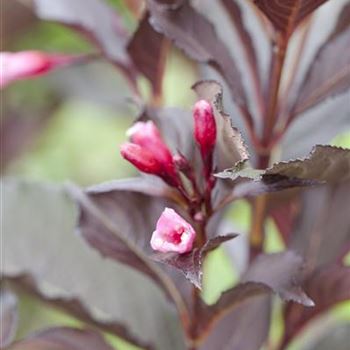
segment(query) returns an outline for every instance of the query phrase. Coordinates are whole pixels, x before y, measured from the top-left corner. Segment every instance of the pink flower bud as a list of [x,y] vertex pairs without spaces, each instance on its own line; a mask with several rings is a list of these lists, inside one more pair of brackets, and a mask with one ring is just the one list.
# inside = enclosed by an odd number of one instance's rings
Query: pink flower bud
[[173,161],[175,165],[178,169],[186,174],[187,173],[192,170],[191,166],[188,161],[183,154],[179,153],[173,156]]
[[149,121],[145,122],[140,121],[135,123],[127,132],[127,136],[129,136],[131,142],[139,145],[153,153],[158,160],[163,163],[173,163],[172,155],[169,149],[163,140],[159,131],[157,127],[153,121]]
[[158,161],[153,155],[152,153],[138,145],[130,143],[126,143],[121,146],[121,155],[132,164],[141,171],[146,173],[158,175],[162,173],[162,165]]
[[213,110],[211,104],[204,100],[200,100],[195,104],[193,112],[194,120],[194,136],[196,141],[200,148],[203,159],[211,155],[214,149],[216,141],[216,124],[214,115]]
[[152,248],[157,251],[164,252],[176,252],[180,254],[188,252],[192,250],[193,243],[196,235],[195,231],[191,225],[187,222],[172,209],[166,207],[158,220],[155,231],[153,232],[152,237],[150,243]]
[[7,52],[1,52],[0,55],[1,75],[0,80],[0,88],[4,87],[14,81],[23,79],[32,78],[46,73],[57,67],[77,61],[82,59],[82,56],[66,55],[48,54],[43,52],[33,51],[24,51],[15,53]]
[[159,131],[156,125],[151,120],[146,122],[138,122],[133,125],[127,132],[131,142],[141,147],[145,150],[152,154],[153,156],[162,167],[163,171],[161,177],[168,183],[173,186],[176,186],[178,183],[178,178],[174,164],[173,158],[171,153],[169,149],[163,140]]

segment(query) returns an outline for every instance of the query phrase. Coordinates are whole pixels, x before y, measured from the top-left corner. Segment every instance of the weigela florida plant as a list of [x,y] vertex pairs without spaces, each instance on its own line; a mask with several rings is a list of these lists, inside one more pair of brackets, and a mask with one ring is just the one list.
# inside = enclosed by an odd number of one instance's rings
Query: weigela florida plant
[[[121,154],[141,171],[147,173],[159,176],[169,185],[175,187],[188,205],[190,217],[200,225],[205,217],[211,214],[211,192],[215,183],[213,172],[213,155],[216,139],[216,123],[211,105],[206,100],[201,100],[194,106],[194,137],[200,150],[203,164],[202,176],[205,178],[204,191],[200,191],[193,168],[189,161],[181,154],[172,155],[169,149],[162,139],[159,131],[154,122],[150,121],[145,122],[139,121],[128,131],[131,143],[124,144],[121,148]],[[172,209],[166,208],[157,223],[157,227],[152,236],[151,245],[153,249],[164,253],[169,252],[186,253],[191,251],[196,234],[195,229]],[[206,242],[205,230],[202,226],[198,234],[205,236],[198,238],[199,242]],[[190,189],[185,186],[181,178],[181,173],[191,185]]]
[[[140,110],[139,116],[127,132],[128,141],[121,146],[121,155],[139,170],[139,177],[108,182],[82,189],[75,185],[57,186],[27,183],[12,179],[4,180],[4,234],[6,245],[1,272],[5,282],[1,292],[1,321],[9,331],[1,335],[1,347],[11,350],[41,348],[112,350],[100,331],[113,334],[140,348],[154,350],[232,350],[287,349],[312,321],[338,303],[350,299],[350,272],[345,259],[350,247],[348,210],[349,206],[350,154],[348,149],[318,144],[329,142],[335,134],[349,126],[349,106],[340,98],[350,87],[350,25],[350,5],[346,2],[323,44],[315,49],[314,58],[309,67],[301,68],[310,33],[317,32],[310,17],[323,3],[331,9],[335,2],[324,0],[255,1],[222,0],[218,1],[156,0],[123,2],[138,28],[132,33],[124,27],[122,17],[102,0],[33,0],[33,12],[41,19],[63,24],[82,35],[96,47],[96,52],[73,55],[35,51],[1,52],[1,88],[6,88],[17,81],[41,76],[77,64],[84,64],[102,57],[121,72]],[[190,60],[201,63],[201,70],[206,79],[215,69],[218,81],[209,79],[198,82],[192,87],[198,98],[191,111],[163,107],[163,76],[171,45],[178,47]],[[15,341],[17,313],[15,290],[25,291],[64,310],[83,322],[82,328],[53,327]],[[232,256],[239,274],[238,280],[209,305],[203,298],[204,263],[209,253],[222,245]],[[238,234],[227,219],[231,203],[244,198],[252,209],[248,232]],[[279,304],[283,326],[279,339],[270,336],[273,293],[284,302]],[[284,250],[277,253],[266,253],[271,221],[275,224]],[[137,84],[141,75],[150,82],[151,98],[145,102]],[[223,84],[235,106],[223,103]],[[332,114],[323,102],[331,97],[336,111]],[[247,146],[237,128],[238,123],[246,136]],[[259,45],[263,41],[267,43],[267,56]],[[274,163],[280,155],[284,159],[303,157]],[[291,51],[294,61],[289,65],[287,58]]]

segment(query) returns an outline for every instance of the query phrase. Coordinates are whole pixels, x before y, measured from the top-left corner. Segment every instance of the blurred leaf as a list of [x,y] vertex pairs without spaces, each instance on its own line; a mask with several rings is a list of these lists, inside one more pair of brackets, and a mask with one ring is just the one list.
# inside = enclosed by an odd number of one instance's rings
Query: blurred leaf
[[176,6],[166,6],[154,0],[148,0],[148,8],[151,15],[150,22],[154,29],[163,34],[170,39],[191,58],[202,63],[207,63],[216,69],[227,81],[230,88],[233,98],[238,105],[243,105],[246,97],[241,81],[240,74],[224,43],[218,38],[211,23],[204,17],[197,12],[190,6],[188,1],[182,2]]
[[249,267],[247,272],[243,277],[243,281],[247,282],[251,281],[263,283],[268,286],[284,300],[287,301],[292,301],[309,307],[314,305],[313,301],[305,294],[300,285],[301,281],[300,273],[302,272],[304,263],[303,259],[298,255],[292,251],[286,251],[281,253],[267,254],[258,256]]
[[327,40],[318,51],[315,58],[306,74],[300,89],[296,104],[292,113],[299,114],[330,97],[334,96],[343,92],[350,88],[350,48],[348,44],[350,37],[350,24],[349,20],[350,14],[350,3],[342,9],[342,10],[335,28]]
[[327,328],[326,332],[322,333],[322,334],[319,340],[310,345],[306,344],[302,348],[301,350],[330,350],[328,349],[337,350],[348,350],[348,346],[350,342],[350,329],[349,324],[342,324],[335,327]]
[[301,331],[308,322],[340,301],[349,299],[349,268],[337,265],[348,251],[350,246],[350,221],[347,214],[348,212],[350,193],[349,181],[341,184],[325,186],[305,192],[302,198],[302,206],[290,239],[290,248],[300,253],[305,259],[305,270],[302,275],[304,289],[314,300],[316,305],[313,310],[304,310],[295,305],[287,305],[285,310],[286,326],[286,332],[281,344],[286,345]]
[[304,192],[302,199],[302,204],[296,224],[291,235],[290,243],[290,247],[305,257],[310,269],[335,262],[342,254],[345,254],[350,244],[350,221],[348,215],[348,211],[350,200],[350,181],[341,184],[330,186],[324,186]]
[[23,4],[18,1],[8,0],[1,0],[1,11],[3,16],[2,21],[1,49],[1,51],[8,51],[12,50],[14,41],[16,41],[36,24],[37,20],[30,9]]
[[197,248],[193,249],[190,253],[185,254],[169,253],[158,253],[153,255],[152,258],[156,261],[168,265],[181,271],[189,281],[195,285],[195,287],[201,289],[202,287],[202,273],[203,275],[202,266],[203,260],[206,254],[211,251],[215,249],[223,243],[236,237],[236,233],[223,236],[217,236],[214,238],[208,240],[201,248]]
[[[4,220],[3,238],[6,243],[1,271],[4,276],[12,279],[17,284],[26,287],[35,294],[79,318],[117,335],[136,345],[150,349],[149,344],[154,342],[156,349],[183,349],[182,337],[175,311],[167,301],[159,288],[142,275],[120,264],[102,258],[86,246],[79,236],[73,234],[78,214],[77,209],[73,202],[59,186],[32,184],[8,179],[3,182],[3,195],[4,201],[3,216]],[[18,278],[25,273],[30,274],[31,278]],[[46,248],[38,250],[39,245]]]
[[167,39],[161,34],[155,31],[149,22],[149,15],[147,12],[140,22],[138,28],[129,43],[127,48],[129,54],[138,70],[151,82],[154,95],[159,97],[162,93],[162,84],[167,54],[170,47]]
[[[265,296],[260,297],[256,297],[249,300],[239,306],[221,320],[217,324],[204,341],[204,343],[200,346],[200,350],[210,350],[214,349],[231,350],[259,350],[267,339],[269,330],[270,320],[270,305],[269,298]],[[255,332],[251,332],[253,328]]]
[[284,300],[291,300],[306,306],[314,306],[313,302],[303,291],[300,286],[299,279],[300,274],[303,264],[303,260],[297,255],[290,251],[282,253],[259,255],[250,266],[242,279],[240,284],[224,292],[215,304],[208,306],[202,306],[201,322],[198,326],[201,332],[207,333],[221,318],[234,310],[244,302],[256,297],[261,296],[268,295],[273,292],[278,294]]
[[290,193],[290,195],[286,194],[285,198],[275,198],[270,196],[269,201],[269,205],[268,212],[272,219],[278,230],[280,235],[285,243],[289,242],[295,222],[296,218],[299,213],[300,206],[298,205],[300,197],[298,193]]
[[19,157],[23,152],[29,148],[44,126],[46,121],[46,117],[42,118],[26,118],[16,113],[11,112],[7,114],[5,111],[6,118],[1,118],[0,140],[2,156],[1,159],[1,172],[5,171],[12,161]]
[[245,53],[245,57],[247,61],[253,76],[254,81],[258,88],[260,85],[260,80],[258,68],[258,59],[252,39],[250,32],[247,29],[243,19],[242,11],[239,5],[237,0],[221,0],[222,3],[231,20],[231,21],[235,28],[241,41],[241,46]]
[[14,343],[8,350],[114,350],[111,346],[106,343],[101,335],[95,331],[89,330],[82,330],[65,327],[59,328],[52,328],[36,333],[21,341]]
[[288,304],[284,310],[285,326],[285,342],[286,342],[298,333],[305,325],[309,321],[316,316],[328,310],[336,304],[346,300],[350,300],[350,267],[346,267],[335,265],[330,265],[330,266],[318,269],[314,272],[304,281],[303,286],[304,290],[308,293],[315,303],[315,307],[311,309],[302,308],[298,305],[294,304]]
[[254,2],[259,8],[267,17],[271,22],[275,28],[277,30],[281,32],[288,37],[290,36],[301,21],[311,14],[320,6],[328,0],[294,0],[286,2],[282,2],[277,0],[254,0]]
[[[281,142],[281,159],[285,161],[299,157],[303,157],[311,148],[318,144],[329,144],[335,136],[342,132],[350,129],[349,99],[350,93],[345,93],[327,101],[326,103],[320,104],[302,114],[293,120],[288,129]],[[344,147],[346,145],[336,145]]]
[[14,339],[16,335],[17,328],[18,322],[18,308],[17,304],[18,304],[16,295],[5,289],[0,290],[0,325],[1,323],[0,332],[0,347],[1,349],[5,348],[11,344]]
[[64,24],[84,33],[87,37],[91,39],[100,47],[107,57],[124,67],[130,69],[130,62],[126,51],[126,47],[128,38],[128,33],[124,30],[121,20],[115,11],[102,0],[33,0],[36,13],[42,20],[52,21]]

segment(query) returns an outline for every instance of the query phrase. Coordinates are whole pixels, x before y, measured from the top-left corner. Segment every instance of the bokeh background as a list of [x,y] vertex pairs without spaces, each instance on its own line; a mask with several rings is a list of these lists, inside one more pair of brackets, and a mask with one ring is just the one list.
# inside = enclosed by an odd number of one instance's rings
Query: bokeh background
[[[119,145],[126,140],[125,132],[135,118],[137,111],[130,99],[131,94],[128,85],[121,74],[108,63],[101,59],[85,65],[67,68],[36,79],[18,82],[1,92],[1,138],[2,158],[1,171],[3,176],[15,176],[37,181],[63,182],[69,179],[83,186],[134,175],[134,169],[119,156]],[[93,47],[74,32],[57,24],[42,22],[35,18],[23,2],[15,0],[1,0],[1,18],[2,26],[1,51],[39,50],[51,52],[78,53],[95,51]],[[189,88],[200,76],[199,68],[173,47],[166,63],[164,83],[164,105],[190,108],[196,97]],[[22,296],[20,304],[20,324],[18,337],[22,337],[29,332],[50,325],[79,325],[77,321],[26,296]],[[210,255],[205,267],[204,295],[207,302],[214,302],[221,292],[235,283],[237,274],[224,250],[220,249]],[[312,339],[317,337],[324,329],[337,320],[346,323],[350,322],[350,301],[339,306],[306,333],[306,338]],[[228,218],[241,233],[248,229],[250,214],[248,203],[241,201],[234,204],[229,213]],[[124,24],[133,31],[136,27],[137,23],[122,0],[109,0],[110,4],[116,8],[123,16]],[[273,223],[269,221],[266,248],[268,252],[281,251],[283,247]],[[346,130],[334,137],[332,144],[350,148],[350,133]],[[277,338],[280,331],[278,304],[271,329],[272,339]],[[145,98],[151,93],[148,81],[140,79],[139,83]],[[135,348],[113,337],[108,338],[121,349],[128,350]],[[290,349],[298,349],[297,341]]]

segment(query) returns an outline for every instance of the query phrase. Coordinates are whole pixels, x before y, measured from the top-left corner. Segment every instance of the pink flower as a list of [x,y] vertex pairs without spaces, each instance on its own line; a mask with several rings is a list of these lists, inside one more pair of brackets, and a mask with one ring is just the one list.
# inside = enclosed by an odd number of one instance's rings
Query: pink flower
[[121,147],[121,155],[138,169],[143,172],[158,175],[162,174],[162,166],[159,162],[153,155],[152,153],[144,149],[140,146],[132,143],[124,143]]
[[192,250],[193,243],[196,235],[195,231],[191,225],[187,222],[172,209],[166,207],[158,220],[155,231],[153,232],[152,237],[150,243],[152,248],[157,251],[164,252],[176,252],[180,254],[188,252]]
[[214,115],[212,107],[210,103],[204,100],[200,100],[195,104],[193,112],[194,122],[194,136],[196,141],[200,148],[201,152],[203,158],[209,157],[212,153],[214,149],[216,141],[216,124]]
[[[146,122],[137,122],[127,131],[127,135],[130,137],[130,141],[134,144],[140,147],[146,153],[152,154],[153,157],[163,170],[157,173],[168,183],[173,186],[177,186],[179,182],[174,163],[172,155],[169,149],[163,140],[159,131],[156,125],[151,120]],[[156,174],[155,172],[152,173]]]
[[140,121],[135,123],[127,132],[127,136],[129,136],[131,142],[139,145],[153,153],[154,153],[157,158],[160,162],[165,163],[173,163],[172,155],[169,149],[163,140],[159,131],[157,127],[153,121],[149,121],[145,122]]
[[0,59],[1,70],[0,83],[0,88],[4,87],[14,81],[23,79],[32,78],[46,73],[58,67],[81,59],[81,56],[66,55],[48,54],[43,52],[33,51],[23,51],[14,53],[8,52],[0,52]]

